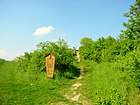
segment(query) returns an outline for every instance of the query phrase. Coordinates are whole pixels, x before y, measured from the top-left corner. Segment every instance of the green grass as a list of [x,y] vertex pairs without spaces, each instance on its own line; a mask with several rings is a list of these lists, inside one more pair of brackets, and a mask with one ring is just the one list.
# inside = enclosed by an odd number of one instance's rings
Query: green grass
[[[71,101],[66,99],[64,96],[63,91],[69,89],[70,87],[73,83],[78,81],[82,83],[82,85],[77,91],[87,98],[91,103],[91,105],[139,105],[140,103],[139,99],[140,95],[139,94],[139,90],[135,88],[133,84],[125,74],[117,69],[116,68],[116,64],[112,63],[102,63],[98,64],[91,61],[83,61],[81,65],[84,67],[85,73],[83,78],[79,80],[75,79],[71,79],[61,78],[56,77],[55,79],[50,79],[46,78],[46,73],[44,72],[40,73],[36,73],[20,71],[17,66],[17,62],[11,61],[13,62],[8,62],[6,61],[5,63],[1,63],[0,66],[0,105],[49,105],[53,103],[52,105],[55,105],[60,102],[70,105],[74,105],[75,103]],[[79,64],[74,66],[79,66],[80,68]]]
[[132,82],[127,80],[129,78],[125,78],[123,72],[120,71],[115,68],[115,64],[113,63],[104,63],[98,64],[91,61],[84,61],[82,63],[86,72],[84,77],[81,81],[83,84],[79,91],[85,96],[89,99],[90,99],[93,105],[95,104],[100,105],[135,105],[139,105],[139,97],[138,92],[139,92],[134,86]]
[[53,79],[47,79],[46,77],[46,73],[44,72],[36,74],[20,71],[18,70],[17,66],[17,62],[13,62],[6,62],[5,63],[0,65],[0,105],[43,105],[60,102],[68,103],[73,104],[63,96],[60,91],[65,88],[66,88],[71,84],[71,80],[65,78]]

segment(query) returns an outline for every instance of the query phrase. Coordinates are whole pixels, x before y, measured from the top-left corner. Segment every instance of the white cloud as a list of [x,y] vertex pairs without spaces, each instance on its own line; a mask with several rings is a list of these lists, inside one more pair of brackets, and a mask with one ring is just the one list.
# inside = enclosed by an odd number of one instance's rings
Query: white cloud
[[7,53],[5,50],[1,49],[0,50],[0,55],[6,55]]
[[47,26],[49,27],[41,27],[36,29],[33,35],[36,36],[42,36],[47,34],[53,31],[55,29],[51,26]]

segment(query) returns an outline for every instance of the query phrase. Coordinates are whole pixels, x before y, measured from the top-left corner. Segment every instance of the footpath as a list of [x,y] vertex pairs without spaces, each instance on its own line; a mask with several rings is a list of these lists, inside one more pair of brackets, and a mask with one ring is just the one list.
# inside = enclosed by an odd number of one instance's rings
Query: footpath
[[[84,72],[83,66],[80,66],[80,76],[74,81],[77,81],[68,88],[64,90],[63,91],[63,96],[71,102],[75,104],[73,105],[91,105],[91,102],[87,99],[88,98],[84,96],[79,90],[79,89],[82,85],[82,83],[80,82],[82,79],[84,74],[83,70]],[[71,105],[63,102],[58,102],[57,104],[53,104],[53,103],[50,105]],[[76,56],[77,54],[77,61],[80,65],[80,55],[78,50]]]
[[[74,102],[75,104],[76,105],[91,105],[89,100],[77,90],[82,86],[82,83],[80,81],[83,77],[84,73],[83,70],[84,72],[83,67],[84,66],[80,66],[80,74],[79,78],[77,78],[76,82],[70,86],[70,88],[65,90],[65,94],[64,95],[66,98],[67,99]],[[80,55],[78,50],[76,56],[77,54],[77,60],[80,64]]]

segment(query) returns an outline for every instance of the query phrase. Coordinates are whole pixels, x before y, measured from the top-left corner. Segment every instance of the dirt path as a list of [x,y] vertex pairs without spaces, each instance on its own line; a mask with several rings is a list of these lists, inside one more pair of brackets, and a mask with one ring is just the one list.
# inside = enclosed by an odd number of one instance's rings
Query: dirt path
[[[79,78],[77,78],[76,82],[73,84],[67,89],[63,91],[64,97],[72,102],[74,102],[74,105],[91,105],[91,101],[90,103],[89,99],[87,99],[84,95],[79,92],[81,91],[78,91],[79,89],[82,85],[82,83],[80,82],[84,75],[84,71],[83,66],[80,66],[80,74]],[[80,63],[80,55],[78,50],[76,56],[77,58],[77,62]],[[58,102],[60,103],[57,103],[57,105],[68,105],[70,104],[66,104],[62,102]]]
[[[82,65],[80,67],[80,77],[76,79],[78,80],[76,80],[77,82],[72,85],[71,86],[70,88],[66,90],[64,96],[67,97],[65,98],[70,100],[74,102],[75,102],[76,105],[80,104],[81,105],[81,104],[84,105],[91,105],[89,100],[78,91],[78,90],[82,85],[83,84],[79,81],[83,78],[84,74],[84,69]],[[78,50],[76,54],[77,60],[77,62],[80,63],[80,54]]]
[[81,63],[80,62],[80,55],[79,51],[76,51],[77,62]]
[[81,105],[91,105],[89,100],[78,91],[78,90],[82,85],[82,84],[79,80],[83,78],[80,77],[78,78],[76,83],[72,84],[70,88],[66,90],[64,96],[67,97],[65,98],[70,100],[74,102],[75,102],[76,105],[80,104]]

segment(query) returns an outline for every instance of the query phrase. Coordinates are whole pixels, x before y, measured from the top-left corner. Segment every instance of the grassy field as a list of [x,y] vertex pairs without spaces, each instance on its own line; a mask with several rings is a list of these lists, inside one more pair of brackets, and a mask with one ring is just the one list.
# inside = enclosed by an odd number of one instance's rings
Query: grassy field
[[23,72],[18,70],[17,66],[17,62],[7,62],[5,63],[0,65],[0,105],[47,105],[45,104],[49,105],[52,103],[55,105],[55,103],[62,102],[72,104],[74,104],[67,99],[59,92],[70,85],[72,81],[68,79],[64,78],[57,79],[53,80],[51,79],[47,79],[46,76],[45,72],[43,72],[40,74],[36,74]]
[[124,76],[123,72],[118,71],[115,67],[115,64],[111,63],[103,63],[99,64],[89,61],[84,61],[80,64],[83,66],[85,73],[82,79],[68,79],[64,78],[48,79],[46,77],[46,73],[44,72],[38,74],[20,71],[18,70],[17,66],[17,62],[7,62],[3,64],[0,64],[0,105],[67,105],[76,105],[74,104],[81,105],[85,105],[79,102],[77,103],[71,100],[66,98],[63,93],[66,89],[68,93],[69,91],[70,93],[69,88],[75,83],[81,83],[81,85],[76,91],[81,94],[87,99],[90,101],[89,105],[140,105],[140,99],[139,90],[135,89],[132,82],[127,80]]

